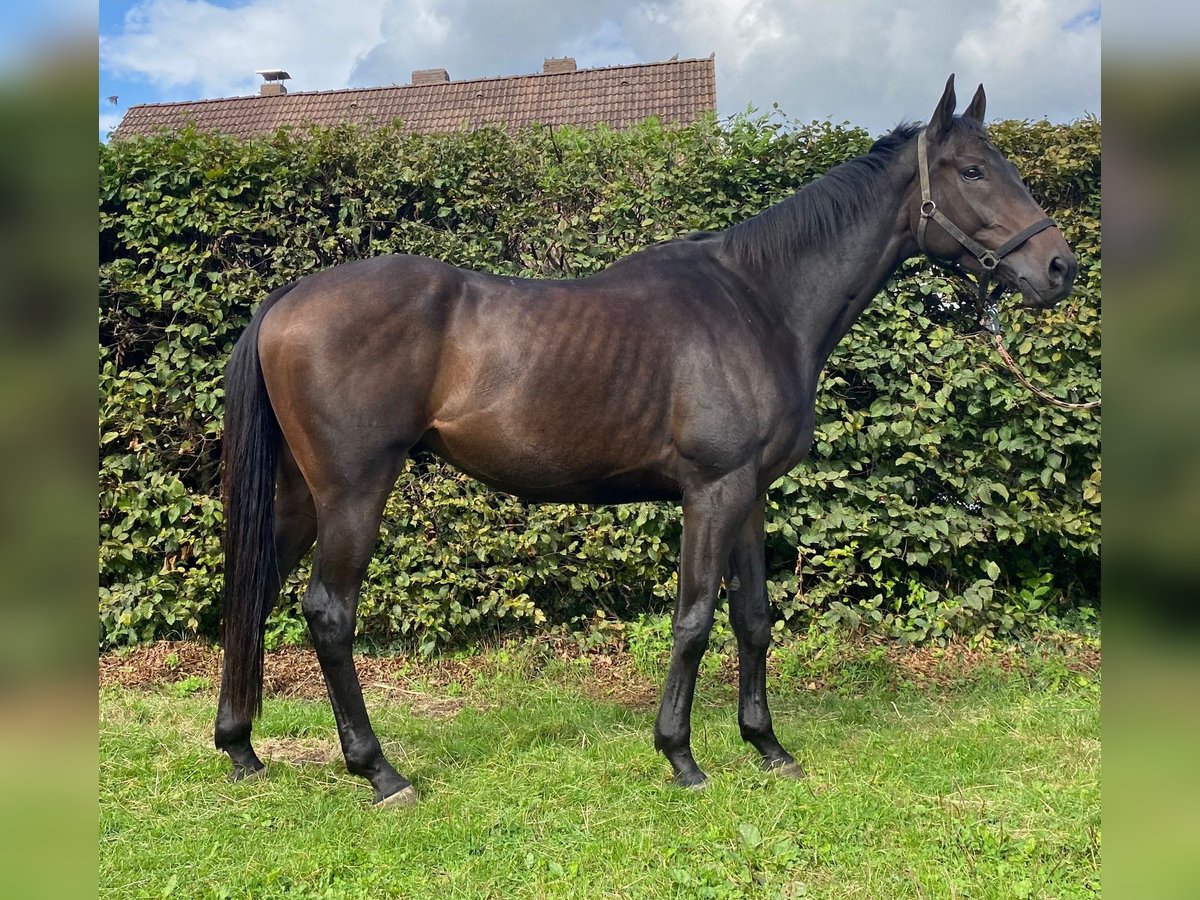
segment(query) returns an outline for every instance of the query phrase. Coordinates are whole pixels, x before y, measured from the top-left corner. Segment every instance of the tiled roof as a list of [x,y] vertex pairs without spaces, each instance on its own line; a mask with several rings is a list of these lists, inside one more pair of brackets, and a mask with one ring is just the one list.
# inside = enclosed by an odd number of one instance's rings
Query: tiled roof
[[665,123],[688,124],[716,107],[714,59],[708,58],[428,84],[307,92],[131,106],[113,136],[119,138],[182,127],[190,120],[201,131],[218,131],[241,137],[268,134],[283,125],[402,122],[409,130],[430,133],[501,124],[515,130],[537,123],[551,125],[590,125],[602,122],[619,129],[655,115]]

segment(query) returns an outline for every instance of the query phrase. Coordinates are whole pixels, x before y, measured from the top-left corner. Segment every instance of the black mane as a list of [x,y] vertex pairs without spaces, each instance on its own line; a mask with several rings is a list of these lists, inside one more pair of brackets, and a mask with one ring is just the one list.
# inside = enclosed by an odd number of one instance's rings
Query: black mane
[[756,216],[731,227],[724,234],[725,245],[740,261],[757,267],[770,257],[792,254],[802,246],[820,245],[858,218],[875,199],[879,185],[900,148],[924,127],[919,123],[903,123],[875,142],[867,154],[847,161],[829,170],[791,196]]

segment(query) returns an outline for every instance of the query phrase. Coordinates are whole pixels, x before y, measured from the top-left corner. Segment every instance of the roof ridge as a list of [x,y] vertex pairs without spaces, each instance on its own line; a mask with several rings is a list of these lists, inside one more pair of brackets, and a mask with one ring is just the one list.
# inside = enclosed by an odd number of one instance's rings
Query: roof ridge
[[502,76],[491,76],[425,84],[399,84],[289,92],[285,94],[267,95],[251,94],[193,100],[163,101],[130,105],[125,115],[136,109],[187,106],[234,101],[263,100],[286,102],[288,97],[309,97],[315,95],[325,96],[358,92],[387,91],[415,88],[419,89],[442,88],[447,86],[502,81],[517,81],[525,79],[577,76],[597,72],[609,72],[622,69],[639,69],[663,66],[679,66],[687,63],[714,62],[715,54],[705,57],[593,67],[564,72],[539,72]]

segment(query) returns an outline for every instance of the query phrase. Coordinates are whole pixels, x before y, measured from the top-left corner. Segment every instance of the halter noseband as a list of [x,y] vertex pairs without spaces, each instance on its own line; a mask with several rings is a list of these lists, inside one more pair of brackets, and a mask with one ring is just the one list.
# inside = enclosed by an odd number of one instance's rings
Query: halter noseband
[[[987,328],[994,333],[1000,330],[994,307],[988,294],[988,289],[992,275],[1002,259],[1034,235],[1055,225],[1053,219],[1047,217],[1031,225],[1015,235],[994,251],[986,248],[969,236],[951,221],[937,206],[931,195],[926,133],[924,129],[918,135],[918,166],[921,190],[920,218],[917,230],[917,242],[921,250],[932,257],[925,245],[925,233],[929,220],[933,219],[945,231],[975,256],[981,267],[981,273],[978,279],[978,301],[988,312],[991,318]],[[968,273],[958,263],[949,263],[950,267],[958,274],[965,277]]]

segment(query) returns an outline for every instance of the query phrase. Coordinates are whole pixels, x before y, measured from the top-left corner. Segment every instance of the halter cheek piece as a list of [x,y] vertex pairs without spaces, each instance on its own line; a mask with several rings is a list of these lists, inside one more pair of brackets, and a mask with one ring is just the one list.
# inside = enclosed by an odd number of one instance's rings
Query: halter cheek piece
[[[931,195],[927,150],[926,130],[922,130],[918,137],[918,166],[921,190],[920,218],[917,230],[917,241],[921,250],[932,257],[925,245],[925,233],[929,220],[933,219],[939,226],[975,256],[981,267],[981,273],[978,279],[978,301],[990,315],[989,330],[996,334],[1000,329],[992,298],[988,296],[988,289],[992,275],[1002,259],[1034,235],[1056,224],[1048,217],[1036,222],[1015,235],[995,250],[989,250],[973,239],[952,222],[937,206]],[[958,263],[950,263],[950,267],[958,274],[965,277],[967,273]],[[997,284],[996,295],[1002,288]]]

